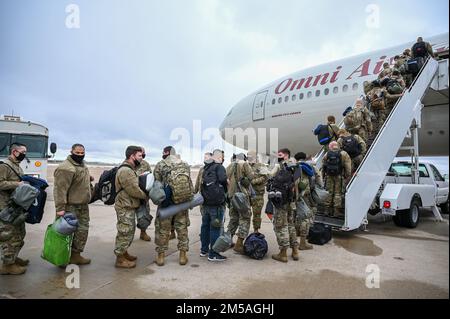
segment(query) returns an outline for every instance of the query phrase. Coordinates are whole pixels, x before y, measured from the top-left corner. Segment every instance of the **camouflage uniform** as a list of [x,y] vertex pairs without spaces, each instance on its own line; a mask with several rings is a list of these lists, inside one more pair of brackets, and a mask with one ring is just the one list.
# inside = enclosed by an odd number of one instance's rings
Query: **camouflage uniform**
[[365,142],[368,139],[369,135],[372,131],[372,123],[369,110],[365,107],[356,107],[346,116],[352,116],[355,122],[352,127],[345,127],[350,133],[359,135]]
[[[152,173],[151,167],[150,165],[146,160],[142,159],[141,163],[136,169],[136,173],[139,177],[142,174],[147,172]],[[149,216],[150,214],[150,205],[148,200],[145,201],[146,205],[146,209],[148,213]],[[146,231],[147,228],[140,228],[141,231]]]
[[311,209],[311,214],[305,218],[300,218],[296,215],[296,223],[295,223],[297,235],[301,237],[307,237],[308,235],[310,226],[314,223],[314,217],[317,210],[317,206],[312,199],[311,194],[311,189],[310,178],[303,172],[301,178],[296,181],[296,189],[295,187],[296,195],[296,199],[297,203],[300,199],[303,199],[308,207]]
[[[292,248],[298,246],[297,234],[296,227],[296,215],[295,202],[285,204],[282,208],[274,208],[274,215],[273,219],[274,229],[280,249],[288,247]],[[275,166],[271,173],[272,177],[276,175],[281,168],[280,164],[281,165],[296,164],[296,161],[291,158],[287,160],[275,165]],[[287,235],[287,241],[286,238],[286,233]]]
[[121,168],[117,172],[115,182],[117,194],[115,201],[115,208],[117,216],[117,234],[115,242],[115,248],[114,252],[118,257],[124,254],[132,243],[134,237],[136,226],[136,209],[140,206],[141,200],[148,200],[147,195],[139,188],[138,176],[134,168],[126,161],[124,161]]
[[[0,248],[1,258],[4,265],[10,265],[14,264],[19,253],[24,244],[24,240],[26,233],[25,226],[25,222],[21,223],[18,225],[14,225],[0,221]],[[1,210],[7,207],[12,193],[19,185],[20,181],[19,177],[7,166],[4,164],[0,164],[0,210]],[[4,162],[10,166],[21,176],[24,174],[22,168],[18,165],[21,163],[11,156],[10,156]]]
[[[372,112],[375,114],[375,121],[372,122],[375,130],[379,130],[383,124],[386,118],[386,113],[385,109],[375,109],[371,107]],[[386,92],[383,88],[379,87],[374,87],[368,94],[369,98],[370,97],[374,95],[377,95],[379,99],[385,102],[385,97],[383,94],[387,93]]]
[[89,171],[84,161],[80,164],[76,162],[69,155],[67,159],[58,166],[54,173],[54,199],[56,212],[65,211],[74,213],[77,217],[79,225],[74,234],[72,245],[72,251],[78,253],[83,252],[88,238],[90,216],[88,204],[91,198],[92,191]]
[[343,141],[342,136],[347,137],[352,135],[356,140],[360,146],[361,150],[361,153],[357,156],[353,158],[351,158],[352,164],[352,173],[353,171],[354,173],[361,163],[364,157],[367,150],[367,147],[365,141],[359,136],[360,135],[347,133],[346,135],[342,135],[337,142],[338,142],[340,149],[343,149]]
[[[392,94],[387,91],[387,89],[383,89],[386,105],[385,114],[386,118],[390,113],[397,102],[397,100],[403,95],[401,94]],[[404,82],[401,82],[399,83],[404,84]]]
[[[230,201],[236,192],[240,191],[247,195],[247,199],[250,204],[250,191],[246,188],[241,185],[240,190],[238,183],[242,178],[247,178],[250,183],[254,176],[253,171],[248,162],[241,160],[236,160],[236,162],[230,164],[226,169],[229,182],[228,193],[228,197]],[[251,215],[251,210],[246,214],[240,214],[235,210],[230,203],[229,211],[230,219],[228,225],[227,230],[233,237],[237,230],[237,236],[242,239],[245,239],[248,235],[250,227]]]
[[251,163],[250,165],[252,169],[254,174],[254,178],[252,179],[251,183],[255,191],[256,195],[251,201],[252,206],[253,222],[253,227],[255,231],[259,230],[261,227],[262,218],[261,220],[261,212],[264,205],[264,197],[265,189],[268,178],[268,174],[263,172],[262,169],[265,169],[267,167],[261,163]]
[[[161,219],[157,215],[155,222],[155,236],[156,250],[159,254],[165,252],[168,248],[169,240],[172,228],[172,222],[176,231],[178,240],[178,250],[187,252],[189,248],[188,227],[190,226],[189,211],[185,210],[180,212],[172,217],[171,218]],[[169,155],[166,159],[162,160],[156,164],[154,171],[155,180],[162,182],[165,186],[167,183],[167,178],[173,164],[182,162],[177,155]]]
[[352,164],[350,156],[344,151],[340,151],[341,160],[342,168],[342,174],[335,176],[328,176],[326,173],[326,164],[328,153],[323,157],[322,164],[323,174],[325,182],[325,189],[329,192],[330,196],[328,196],[324,203],[324,205],[330,215],[337,213],[342,214],[344,209],[343,204],[343,197],[345,190],[346,185],[345,180],[351,176]]

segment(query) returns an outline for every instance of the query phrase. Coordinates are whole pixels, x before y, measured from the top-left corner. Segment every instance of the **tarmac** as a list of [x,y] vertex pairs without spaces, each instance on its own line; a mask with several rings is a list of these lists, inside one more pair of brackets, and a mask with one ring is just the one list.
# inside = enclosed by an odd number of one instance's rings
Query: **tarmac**
[[[420,224],[415,229],[399,228],[386,216],[371,217],[366,231],[356,231],[348,232],[334,231],[332,240],[324,246],[314,246],[314,250],[300,251],[300,261],[289,260],[287,264],[274,261],[270,255],[279,252],[272,225],[264,213],[261,232],[266,235],[270,251],[263,260],[255,260],[236,254],[231,249],[223,254],[229,258],[225,262],[215,263],[199,256],[201,215],[198,207],[190,211],[191,224],[189,228],[190,248],[188,253],[189,263],[183,267],[178,264],[177,240],[171,240],[165,266],[159,267],[154,262],[156,258],[153,222],[149,229],[152,242],[140,241],[138,230],[129,252],[138,256],[137,267],[129,270],[115,268],[114,244],[116,233],[116,216],[113,206],[106,206],[99,202],[90,205],[90,233],[84,255],[92,259],[92,264],[79,267],[79,288],[74,287],[74,274],[51,264],[40,258],[46,227],[53,221],[55,210],[50,188],[43,221],[39,224],[27,226],[27,235],[20,256],[31,260],[27,272],[21,276],[0,276],[0,298],[85,298],[89,299],[130,298],[211,298],[216,299],[239,298],[271,299],[332,298],[449,298],[449,215],[443,215],[444,222],[436,222],[431,212],[422,210]],[[97,179],[103,168],[98,168],[94,175]],[[152,204],[152,216],[156,210]],[[52,176],[51,166],[48,175]]]

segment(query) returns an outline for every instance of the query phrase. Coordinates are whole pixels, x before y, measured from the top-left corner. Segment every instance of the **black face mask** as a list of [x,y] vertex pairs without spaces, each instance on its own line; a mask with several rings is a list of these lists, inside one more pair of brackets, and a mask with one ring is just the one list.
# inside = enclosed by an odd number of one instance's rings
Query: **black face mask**
[[142,158],[145,159],[146,155],[147,154],[142,154]]
[[71,157],[76,163],[81,164],[83,161],[85,157],[85,155],[80,155],[72,154],[70,155]]
[[284,158],[278,158],[278,163],[280,163],[284,161]]
[[26,154],[22,153],[18,153],[20,154],[16,157],[17,161],[19,161],[19,162],[23,161],[24,158],[25,160]]
[[136,159],[134,161],[134,164],[136,167],[140,165],[142,163]]
[[169,155],[170,154],[166,154],[161,157],[164,159],[166,159]]

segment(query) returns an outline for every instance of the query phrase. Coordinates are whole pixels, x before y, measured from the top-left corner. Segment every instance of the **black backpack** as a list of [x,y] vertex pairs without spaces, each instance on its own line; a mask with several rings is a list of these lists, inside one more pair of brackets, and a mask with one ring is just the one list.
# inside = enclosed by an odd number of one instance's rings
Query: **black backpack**
[[339,151],[329,151],[327,154],[327,159],[325,165],[325,171],[327,175],[332,176],[337,176],[341,174],[342,170],[341,152]]
[[312,244],[319,245],[323,245],[330,241],[332,238],[332,230],[330,226],[328,225],[323,224],[319,223],[315,223],[309,230],[308,238],[308,242]]
[[361,146],[353,135],[345,137],[342,137],[343,149],[344,151],[348,153],[351,158],[353,158],[361,154]]
[[292,189],[294,185],[294,175],[291,169],[287,169],[286,165],[281,165],[279,172],[273,177],[268,180],[267,189],[268,192],[280,192],[282,196],[279,203],[274,203],[275,205],[279,204],[283,205],[288,203],[292,200],[293,194]]
[[264,235],[260,233],[251,233],[246,239],[244,243],[244,254],[253,259],[259,260],[263,259],[266,254],[268,250],[268,245]]
[[407,72],[415,76],[418,74],[423,66],[424,62],[424,58],[422,57],[417,57],[407,61]]
[[414,57],[421,57],[425,58],[428,54],[428,51],[425,42],[418,42],[414,44],[412,48],[412,53]]
[[112,205],[115,203],[115,199],[117,195],[115,183],[117,173],[120,168],[125,166],[131,168],[130,166],[126,165],[121,165],[105,171],[100,176],[98,184],[95,185],[95,194],[91,202],[96,201],[94,200],[99,199],[106,205]]
[[314,132],[317,136],[319,144],[321,145],[325,145],[329,143],[329,142],[332,138],[332,136],[330,136],[329,127],[331,128],[330,125],[320,125]]
[[217,169],[219,164],[215,163],[205,165],[202,177],[201,193],[204,199],[204,205],[211,206],[219,206],[225,204],[225,190],[223,186],[218,182],[217,173]]

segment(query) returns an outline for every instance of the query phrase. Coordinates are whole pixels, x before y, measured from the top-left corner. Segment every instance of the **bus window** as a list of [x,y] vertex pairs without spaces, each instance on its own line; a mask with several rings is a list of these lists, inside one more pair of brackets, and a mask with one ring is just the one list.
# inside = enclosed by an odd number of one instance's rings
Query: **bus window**
[[26,145],[27,149],[27,158],[47,158],[48,138],[44,136],[26,135],[18,135],[12,134],[11,143],[16,142]]

